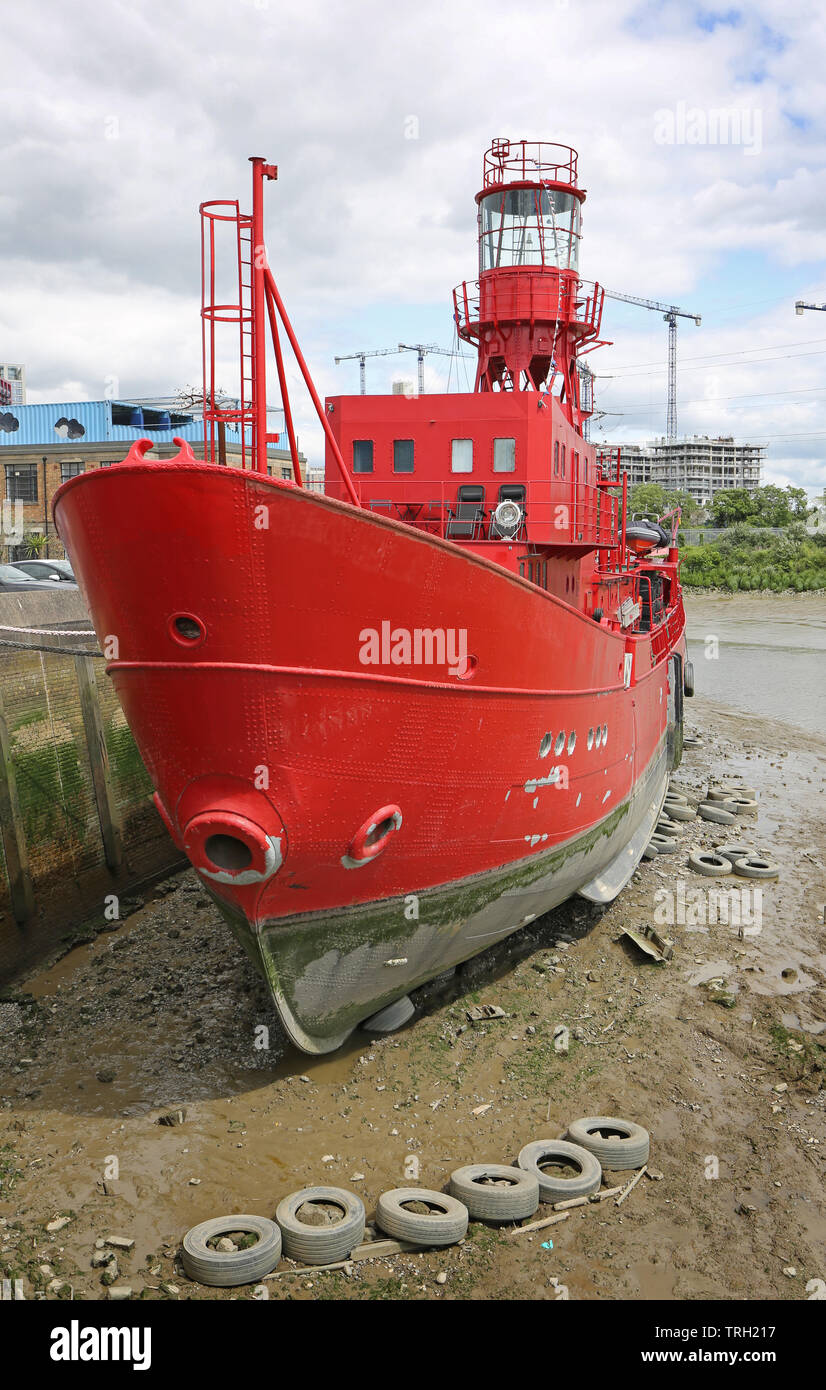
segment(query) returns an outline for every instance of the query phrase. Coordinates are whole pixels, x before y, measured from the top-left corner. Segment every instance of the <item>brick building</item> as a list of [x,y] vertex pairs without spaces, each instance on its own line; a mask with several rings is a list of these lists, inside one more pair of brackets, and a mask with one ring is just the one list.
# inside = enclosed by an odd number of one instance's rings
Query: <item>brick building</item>
[[[195,411],[170,409],[136,402],[100,401],[12,406],[0,404],[0,562],[23,558],[28,552],[26,537],[45,536],[43,555],[56,559],[64,554],[51,517],[51,504],[55,491],[66,480],[78,474],[122,461],[137,438],[148,437],[154,440],[153,458],[171,458],[179,452],[172,436],[186,439],[198,459],[204,456],[202,420]],[[289,450],[268,446],[268,471],[270,476],[292,478]],[[240,465],[240,437],[229,427],[226,433],[226,463]],[[299,455],[303,477],[307,462]]]

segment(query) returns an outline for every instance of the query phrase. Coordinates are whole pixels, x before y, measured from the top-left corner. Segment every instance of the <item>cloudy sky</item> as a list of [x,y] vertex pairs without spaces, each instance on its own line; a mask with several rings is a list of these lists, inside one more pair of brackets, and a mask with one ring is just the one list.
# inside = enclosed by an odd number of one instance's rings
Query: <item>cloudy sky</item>
[[[358,0],[347,6],[314,0],[171,0],[168,4],[31,0],[4,10],[0,38],[5,78],[0,98],[0,359],[27,363],[30,402],[172,393],[200,377],[198,202],[209,197],[248,197],[248,155],[261,154],[279,165],[279,182],[266,186],[269,257],[321,395],[358,390],[358,363],[334,364],[334,355],[411,341],[453,342],[450,288],[476,275],[475,206],[483,153],[495,136],[568,142],[579,150],[580,181],[587,190],[581,272],[611,289],[684,306],[704,322],[679,321],[679,432],[726,433],[768,445],[767,480],[826,487],[826,313],[794,314],[794,299],[826,300],[825,11],[815,0],[708,7],[681,0],[421,0],[409,6]],[[664,433],[667,329],[659,314],[608,301],[602,329],[614,343],[591,356],[602,418],[593,436],[620,443]],[[415,376],[415,358],[383,357],[368,361],[368,390],[389,390],[392,379]],[[320,434],[304,396],[296,397],[300,442],[313,463],[322,459]],[[445,389],[449,358],[428,359],[426,388]]]

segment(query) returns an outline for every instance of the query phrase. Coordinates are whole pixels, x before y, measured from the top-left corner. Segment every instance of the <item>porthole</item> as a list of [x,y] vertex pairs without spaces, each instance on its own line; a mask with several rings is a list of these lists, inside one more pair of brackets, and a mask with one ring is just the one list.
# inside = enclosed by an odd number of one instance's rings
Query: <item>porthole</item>
[[602,742],[603,746],[607,743],[607,724],[602,725]]
[[565,734],[562,730],[557,736],[554,747],[554,753],[556,757],[561,753],[565,743]]
[[546,757],[550,752],[552,745],[552,736],[550,732],[548,732],[543,737],[540,744],[539,753],[539,757],[542,758]]
[[602,739],[602,734],[601,727],[597,726],[595,733],[595,740],[594,745],[597,749],[600,747]]
[[589,751],[593,748],[594,742],[594,728],[589,728],[587,737],[587,741],[586,746]]
[[576,731],[571,731],[568,738],[567,751],[569,756],[573,753],[576,743]]

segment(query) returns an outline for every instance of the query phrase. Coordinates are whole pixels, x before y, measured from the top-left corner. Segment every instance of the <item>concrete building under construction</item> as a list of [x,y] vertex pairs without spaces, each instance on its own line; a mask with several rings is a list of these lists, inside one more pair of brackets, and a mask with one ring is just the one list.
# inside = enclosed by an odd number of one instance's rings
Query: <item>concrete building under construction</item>
[[694,436],[671,442],[662,438],[643,444],[622,444],[622,464],[628,470],[630,487],[642,483],[658,483],[666,492],[686,491],[700,505],[708,504],[716,493],[731,488],[743,488],[751,492],[760,487],[766,446],[761,444],[737,443],[732,436]]

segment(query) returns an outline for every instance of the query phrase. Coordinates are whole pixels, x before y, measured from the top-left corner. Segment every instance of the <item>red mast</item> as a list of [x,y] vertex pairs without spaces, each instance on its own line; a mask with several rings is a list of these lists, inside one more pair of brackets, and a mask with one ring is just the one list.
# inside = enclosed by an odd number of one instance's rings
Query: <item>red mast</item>
[[587,295],[582,288],[578,271],[582,203],[587,195],[577,185],[577,156],[573,149],[548,142],[494,140],[484,158],[482,190],[477,194],[479,233],[479,281],[454,290],[454,311],[459,336],[479,350],[475,390],[551,390],[559,376],[559,399],[568,420],[578,430],[589,412],[581,401],[576,363],[577,354],[597,346],[604,292],[596,283]]

